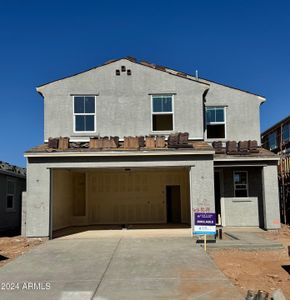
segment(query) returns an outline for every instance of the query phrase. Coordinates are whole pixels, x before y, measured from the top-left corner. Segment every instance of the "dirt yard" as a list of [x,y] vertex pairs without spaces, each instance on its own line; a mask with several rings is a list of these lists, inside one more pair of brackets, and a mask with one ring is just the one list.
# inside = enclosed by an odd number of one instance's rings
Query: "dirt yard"
[[20,236],[15,236],[17,237],[0,237],[0,267],[26,252],[36,246],[39,245],[45,241],[45,239],[37,238],[24,238]]
[[[275,288],[280,288],[283,292],[287,300],[290,299],[290,268],[290,259],[287,247],[290,246],[290,227],[284,226],[278,232],[268,232],[258,233],[265,238],[278,241],[284,244],[284,249],[278,250],[268,250],[250,251],[234,249],[224,250],[211,249],[207,251],[214,260],[217,265],[232,282],[240,289],[242,294],[245,296],[248,290],[262,290],[267,291],[271,295]],[[0,267],[22,254],[46,241],[46,239],[36,238],[24,238],[20,236],[14,237],[0,237]]]
[[242,294],[246,295],[248,290],[262,290],[266,291],[271,295],[276,288],[280,288],[285,295],[286,299],[290,299],[290,271],[290,259],[287,247],[290,246],[290,227],[284,226],[277,232],[264,232],[259,234],[265,238],[279,241],[284,244],[284,249],[278,250],[270,250],[248,251],[235,249],[227,250],[215,250],[211,249],[209,253],[217,265],[232,282],[240,289]]

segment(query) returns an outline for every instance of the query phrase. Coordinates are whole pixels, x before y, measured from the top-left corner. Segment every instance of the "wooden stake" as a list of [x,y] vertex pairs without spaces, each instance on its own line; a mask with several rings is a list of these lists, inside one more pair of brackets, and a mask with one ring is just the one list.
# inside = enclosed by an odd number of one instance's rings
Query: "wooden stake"
[[204,236],[204,249],[205,253],[207,249],[206,241],[207,243],[206,238],[206,233]]

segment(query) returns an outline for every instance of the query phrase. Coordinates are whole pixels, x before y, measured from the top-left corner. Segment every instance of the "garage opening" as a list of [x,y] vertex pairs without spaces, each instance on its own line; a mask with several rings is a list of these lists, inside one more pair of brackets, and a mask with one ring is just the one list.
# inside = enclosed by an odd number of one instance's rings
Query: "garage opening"
[[120,229],[125,227],[129,229],[139,228],[190,227],[189,177],[189,171],[185,168],[125,168],[123,169],[56,169],[52,170],[51,217],[51,223],[53,236],[59,236],[63,229],[74,228],[78,230],[88,230],[88,226],[97,229]]

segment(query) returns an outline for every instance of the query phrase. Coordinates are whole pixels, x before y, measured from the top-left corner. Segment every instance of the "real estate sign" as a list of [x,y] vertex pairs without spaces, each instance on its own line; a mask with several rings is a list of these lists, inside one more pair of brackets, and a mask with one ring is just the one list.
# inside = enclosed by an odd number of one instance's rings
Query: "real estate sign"
[[193,234],[198,235],[215,235],[216,233],[216,214],[214,213],[200,213],[196,212],[195,214],[194,223],[194,229]]

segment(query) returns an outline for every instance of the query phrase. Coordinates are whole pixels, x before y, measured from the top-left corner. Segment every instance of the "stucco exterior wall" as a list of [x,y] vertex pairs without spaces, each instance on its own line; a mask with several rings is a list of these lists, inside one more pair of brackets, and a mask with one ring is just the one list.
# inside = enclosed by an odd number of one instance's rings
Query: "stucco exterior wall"
[[[48,137],[68,136],[74,141],[88,140],[88,136],[100,135],[105,136],[116,135],[120,137],[134,135],[147,135],[152,133],[151,106],[151,94],[173,94],[174,100],[174,128],[173,132],[189,132],[191,139],[204,139],[204,123],[203,94],[208,89],[205,106],[226,106],[226,140],[256,140],[260,143],[260,125],[259,108],[264,99],[260,97],[235,89],[211,82],[202,80],[198,82],[178,77],[173,75],[122,59],[113,63],[61,80],[53,82],[38,89],[44,95],[44,139],[48,141]],[[96,95],[96,129],[94,133],[75,133],[73,126],[73,95]],[[115,70],[120,69],[122,65],[133,72],[130,77],[124,72],[119,76],[115,76]],[[171,132],[163,132],[166,134]]]
[[238,227],[260,227],[259,217],[258,202],[258,197],[248,197],[244,198],[244,197],[239,198],[233,197],[221,197],[221,206],[222,224],[223,226]]
[[[233,210],[235,205],[227,205],[226,201],[232,201],[236,199],[234,193],[234,171],[246,171],[248,174],[248,197],[243,199],[249,199],[250,203],[245,202],[245,203],[240,202],[240,203],[236,205],[237,209],[241,212],[241,209],[243,209],[244,215],[244,219],[239,221],[241,226],[257,226],[264,227],[263,198],[262,173],[262,167],[236,167],[230,168],[228,167],[223,169],[222,173],[222,181],[223,187],[221,190],[221,195],[224,199],[225,206],[223,207],[227,208],[224,218],[234,220],[233,216],[237,213]],[[251,214],[247,214],[249,206],[256,210],[256,211]],[[257,216],[256,222],[253,222],[253,216]]]
[[206,97],[206,106],[225,106],[226,124],[226,138],[223,140],[234,140],[238,141],[251,140],[257,140],[260,145],[260,106],[264,99],[260,97],[241,91],[210,82],[210,87]]
[[[166,160],[152,161],[146,156],[143,161],[136,161],[132,159],[129,161],[120,162],[117,164],[104,161],[96,162],[87,162],[85,156],[82,161],[74,162],[68,162],[54,161],[46,162],[44,157],[41,161],[29,162],[27,171],[28,173],[27,192],[25,197],[26,205],[24,208],[26,212],[26,222],[24,235],[29,236],[49,236],[50,232],[50,191],[54,189],[54,184],[50,184],[50,169],[53,169],[52,173],[61,168],[87,169],[110,168],[116,168],[116,165],[121,168],[132,167],[148,169],[153,167],[166,168],[183,167],[191,170],[189,185],[190,185],[190,196],[192,203],[197,204],[206,202],[214,211],[213,174],[213,165],[212,154],[205,156],[189,156],[186,160],[170,157]],[[189,218],[189,215],[184,214],[183,218]],[[67,187],[71,186],[68,183]]]
[[199,162],[199,163],[190,168],[190,191],[192,222],[192,229],[194,225],[194,212],[215,212],[214,187],[214,177],[213,160],[205,160]]
[[[96,95],[96,132],[89,135],[98,135],[105,136],[116,135],[121,137],[131,135],[147,135],[152,132],[151,123],[151,94],[174,94],[174,131],[185,131],[189,132],[191,138],[203,139],[203,119],[202,96],[208,85],[206,85],[171,75],[167,73],[134,63],[127,60],[121,60],[114,63],[59,81],[50,84],[40,89],[44,96],[44,136],[46,141],[49,137],[68,136],[75,140],[84,139],[88,134],[73,133],[73,95]],[[120,76],[115,76],[115,70],[120,69],[123,65],[133,73],[130,77],[123,71]]]
[[279,199],[278,181],[277,170],[277,166],[273,165],[270,165],[263,168],[263,188],[264,188],[263,192],[264,204],[263,202],[264,208],[264,217],[265,223],[264,225],[266,229],[276,229],[280,228],[280,222]]
[[25,236],[32,237],[42,236],[43,237],[49,237],[50,211],[50,172],[45,163],[41,164],[27,164],[27,190],[25,194],[25,205],[22,209],[26,211],[26,220],[22,220],[25,224]]

